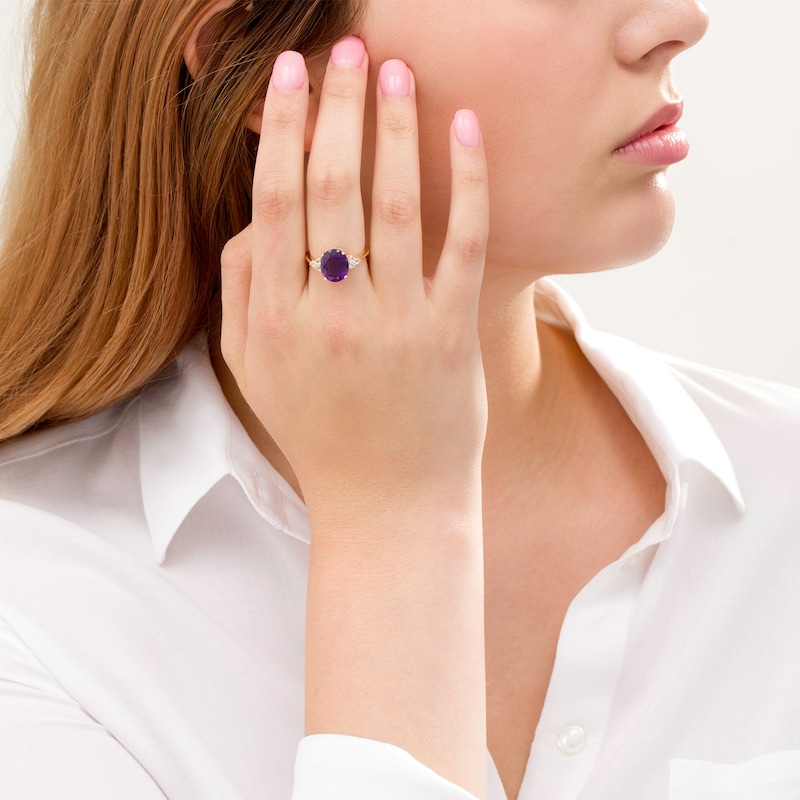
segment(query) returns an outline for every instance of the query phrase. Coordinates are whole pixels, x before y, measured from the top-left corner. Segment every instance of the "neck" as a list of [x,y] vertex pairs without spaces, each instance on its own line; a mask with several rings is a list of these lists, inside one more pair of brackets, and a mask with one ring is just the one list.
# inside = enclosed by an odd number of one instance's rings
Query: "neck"
[[[574,469],[590,436],[597,394],[609,391],[587,362],[570,333],[558,330],[537,320],[534,308],[534,286],[530,282],[509,289],[509,282],[485,280],[481,298],[479,329],[488,400],[489,418],[483,460],[483,478],[486,498],[503,499],[526,487],[555,485]],[[212,363],[226,397],[256,446],[302,498],[301,490],[288,461],[245,402],[219,351],[218,331],[209,333]],[[489,266],[486,273],[494,277],[500,273]]]
[[[492,551],[508,553],[518,559],[522,540],[540,547],[555,547],[560,554],[571,545],[586,558],[586,551],[600,551],[592,568],[609,562],[637,540],[663,510],[665,482],[644,440],[608,386],[586,358],[571,331],[554,327],[536,319],[532,286],[506,296],[503,302],[494,302],[491,283],[482,299],[480,331],[489,406],[489,421],[483,459],[484,539]],[[610,519],[612,531],[604,531]]]
[[501,496],[516,489],[520,484],[545,486],[566,473],[582,449],[591,420],[589,411],[592,397],[605,386],[586,360],[570,332],[559,330],[537,319],[534,306],[534,288],[532,284],[509,294],[488,284],[481,300],[480,333],[489,408],[489,419],[483,461],[484,487],[488,496]]

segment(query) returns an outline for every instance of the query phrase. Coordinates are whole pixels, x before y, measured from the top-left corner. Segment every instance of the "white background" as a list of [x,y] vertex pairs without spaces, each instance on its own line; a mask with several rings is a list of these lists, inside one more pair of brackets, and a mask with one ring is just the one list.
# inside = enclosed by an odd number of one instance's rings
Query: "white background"
[[[579,301],[595,326],[696,361],[800,386],[800,76],[800,2],[796,0],[706,0],[712,22],[705,42],[674,61],[675,84],[687,103],[682,127],[688,131],[693,145],[689,160],[670,169],[670,181],[679,204],[674,236],[664,250],[645,264],[608,273],[558,278]],[[4,80],[0,120],[0,169],[5,168],[12,147],[19,104],[21,50],[18,41],[18,16],[30,0],[0,0],[0,74]]]

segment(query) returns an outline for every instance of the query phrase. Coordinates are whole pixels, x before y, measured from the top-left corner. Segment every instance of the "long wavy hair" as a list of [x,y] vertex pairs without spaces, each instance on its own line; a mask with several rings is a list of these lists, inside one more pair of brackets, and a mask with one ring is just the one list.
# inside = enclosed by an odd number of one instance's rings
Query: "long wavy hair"
[[224,244],[249,223],[257,136],[246,128],[246,119],[263,97],[275,58],[289,48],[311,57],[322,54],[341,36],[354,31],[362,10],[360,0],[258,0],[235,3],[204,26],[197,44],[203,65],[193,80],[183,60],[184,47],[212,0],[35,0],[27,41],[28,87],[24,114],[6,187],[0,230],[0,441],[34,429],[84,418],[138,391],[162,371],[191,338],[211,324],[217,311],[219,257]]

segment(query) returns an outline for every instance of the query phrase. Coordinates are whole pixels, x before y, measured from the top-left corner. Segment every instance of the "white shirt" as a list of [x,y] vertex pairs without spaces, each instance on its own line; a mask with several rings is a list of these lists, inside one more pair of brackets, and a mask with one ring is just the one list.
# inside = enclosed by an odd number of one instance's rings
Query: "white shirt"
[[[305,508],[293,491],[257,451],[221,393],[202,344],[188,347],[168,374],[137,398],[79,423],[35,433],[0,446],[0,799],[13,800],[470,800],[471,796],[392,744],[336,734],[303,735],[304,622],[310,531]],[[562,627],[555,665],[519,796],[520,800],[663,800],[799,798],[800,784],[800,392],[663,357],[615,337],[591,331],[570,298],[546,279],[537,284],[537,314],[573,331],[583,350],[642,432],[668,483],[664,514],[624,555],[593,578],[571,603]],[[487,750],[489,800],[506,800],[498,774]]]

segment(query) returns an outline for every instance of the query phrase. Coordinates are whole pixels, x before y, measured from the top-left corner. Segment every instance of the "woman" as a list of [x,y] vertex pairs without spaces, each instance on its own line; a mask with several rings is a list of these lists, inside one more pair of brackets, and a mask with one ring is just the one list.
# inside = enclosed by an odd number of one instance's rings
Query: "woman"
[[800,789],[797,652],[774,657],[795,629],[798,504],[790,490],[800,432],[798,394],[671,360],[590,330],[576,308],[544,275],[610,268],[643,259],[667,239],[674,213],[665,168],[687,154],[670,62],[702,37],[708,20],[696,0],[436,0],[303,0],[107,2],[39,0],[35,9],[28,117],[8,195],[2,268],[0,510],[0,795],[17,798],[193,798],[585,798],[795,797]]

